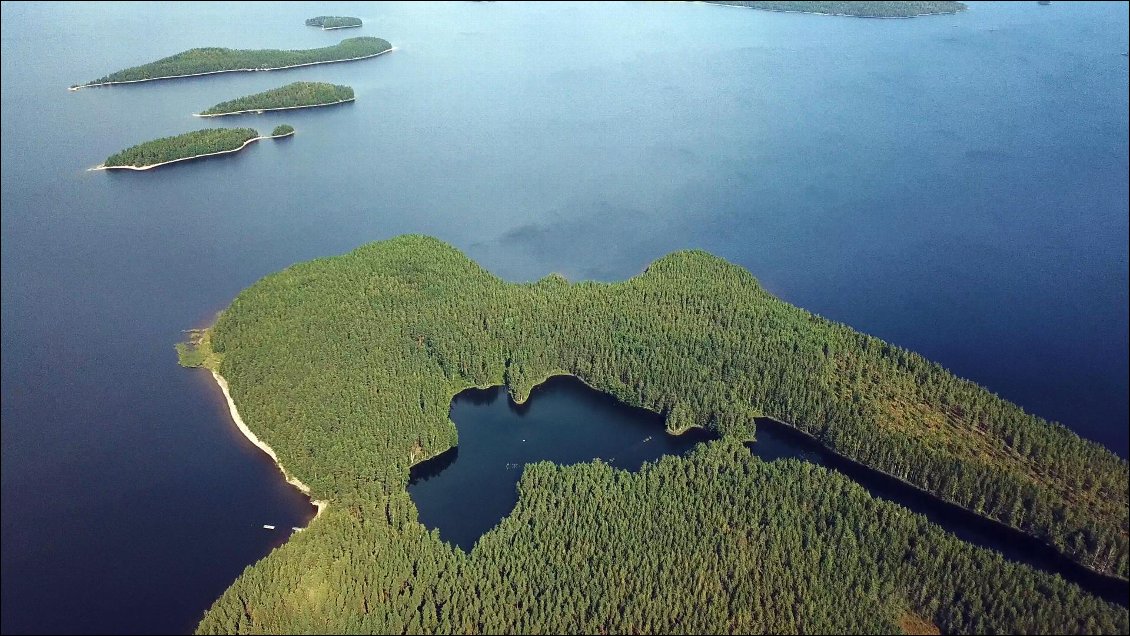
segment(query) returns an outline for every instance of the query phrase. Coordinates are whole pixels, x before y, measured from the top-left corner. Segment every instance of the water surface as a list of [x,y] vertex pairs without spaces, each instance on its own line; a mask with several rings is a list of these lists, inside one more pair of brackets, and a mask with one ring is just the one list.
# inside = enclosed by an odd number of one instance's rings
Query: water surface
[[459,445],[439,456],[412,468],[409,492],[419,511],[420,521],[430,528],[438,528],[441,538],[469,552],[478,538],[512,511],[517,501],[516,487],[524,465],[544,459],[565,465],[599,459],[614,467],[635,471],[646,461],[654,461],[667,454],[681,454],[713,436],[696,428],[677,436],[666,434],[663,416],[626,405],[609,395],[591,389],[571,376],[555,376],[534,388],[528,400],[520,406],[511,400],[504,386],[467,390],[454,397],[449,413],[459,432]]
[[[320,3],[67,4],[3,3],[0,36],[3,141],[0,160],[0,421],[2,425],[2,632],[185,632],[240,571],[284,538],[260,525],[298,526],[314,511],[259,452],[239,439],[207,374],[177,369],[172,345],[186,328],[207,324],[242,288],[283,267],[407,232],[438,235],[507,280],[532,280],[557,271],[573,279],[621,280],[673,249],[703,248],[750,269],[766,287],[786,300],[933,358],[957,373],[1127,456],[1128,368],[1127,4],[976,3],[961,15],[907,20],[868,20],[761,12],[687,3],[341,3],[334,12],[363,17],[366,26],[343,33],[306,28],[304,18],[326,13]],[[356,35],[384,36],[399,50],[368,61],[68,92],[66,86],[197,46],[309,48]],[[146,140],[217,124],[269,130],[283,122],[299,131],[288,143],[261,143],[229,157],[132,174],[85,172],[115,151]],[[358,97],[350,106],[202,122],[189,115],[215,103],[299,80],[350,84]]]

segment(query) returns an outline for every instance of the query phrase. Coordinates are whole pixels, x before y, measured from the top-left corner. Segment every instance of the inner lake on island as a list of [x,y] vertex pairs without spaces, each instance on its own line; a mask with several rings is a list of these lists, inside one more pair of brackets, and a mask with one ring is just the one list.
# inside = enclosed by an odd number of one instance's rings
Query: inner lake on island
[[[3,119],[0,277],[3,569],[0,632],[186,634],[243,570],[283,543],[315,514],[307,498],[285,482],[272,461],[235,430],[223,397],[207,371],[179,369],[173,346],[189,328],[206,326],[239,292],[272,271],[406,233],[436,235],[507,281],[530,281],[558,272],[573,280],[624,280],[674,249],[701,248],[749,270],[774,296],[935,360],[955,373],[1126,457],[1128,446],[1128,127],[1127,50],[1130,21],[1125,3],[978,3],[956,16],[877,20],[751,11],[693,3],[340,3],[333,10],[365,20],[348,34],[384,37],[398,49],[375,59],[262,73],[239,73],[72,91],[67,86],[196,47],[300,49],[328,46],[347,36],[303,25],[327,9],[319,3],[67,3],[4,3],[0,31]],[[229,118],[264,133],[285,122],[297,130],[285,143],[255,143],[239,153],[133,173],[86,172],[122,148],[207,126],[191,114],[216,103],[298,81],[352,85],[357,101],[337,107]],[[530,418],[617,410],[571,387],[536,393],[523,419],[511,414],[506,395],[459,398],[453,406],[463,444],[449,470],[474,461],[471,417],[512,419],[522,434],[497,438],[495,464],[527,462],[538,443],[567,462],[600,456],[619,467],[685,448],[654,420],[634,415],[595,450],[535,430]],[[441,529],[441,535],[468,545],[513,504],[512,472],[491,475],[465,531]],[[435,513],[424,492],[441,490],[442,472],[411,487],[425,520]]]
[[[453,399],[449,415],[458,429],[459,445],[412,468],[408,490],[418,510],[420,523],[438,530],[441,538],[469,553],[478,539],[511,512],[518,500],[517,486],[524,465],[543,460],[565,465],[598,459],[617,469],[638,471],[644,462],[655,462],[665,455],[682,455],[699,443],[715,439],[711,433],[693,428],[678,436],[666,434],[664,416],[627,405],[571,376],[554,376],[534,388],[526,402],[516,405],[503,386],[464,390]],[[793,459],[811,462],[845,474],[875,497],[892,501],[924,516],[965,541],[1002,553],[1005,558],[1058,574],[1106,600],[1125,605],[1130,588],[1126,582],[1087,571],[1036,539],[933,497],[895,479],[830,452],[800,432],[768,418],[758,418],[756,440],[747,444],[753,454],[766,461]]]

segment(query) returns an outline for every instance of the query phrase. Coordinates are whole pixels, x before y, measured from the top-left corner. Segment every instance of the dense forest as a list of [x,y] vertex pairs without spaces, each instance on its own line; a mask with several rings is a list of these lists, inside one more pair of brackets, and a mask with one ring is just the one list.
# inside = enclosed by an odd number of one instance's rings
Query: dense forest
[[317,17],[308,19],[304,22],[308,26],[322,27],[322,30],[353,27],[360,27],[363,23],[361,19],[355,17],[335,16],[319,16]]
[[235,150],[243,146],[246,142],[259,136],[256,130],[248,128],[208,128],[146,142],[126,149],[112,155],[103,163],[104,167],[127,166],[142,167],[212,153]]
[[201,115],[220,115],[259,110],[327,105],[355,99],[352,87],[321,82],[294,82],[284,86],[220,103],[202,112]]
[[222,48],[195,48],[149,63],[116,72],[79,86],[97,85],[106,83],[138,81],[167,78],[222,71],[254,71],[271,70],[306,64],[344,61],[374,56],[392,48],[388,41],[370,36],[344,39],[336,45],[316,49],[296,50],[245,50]]
[[286,124],[282,124],[275,127],[272,131],[271,136],[274,137],[286,136],[294,133],[294,128],[290,125]]
[[[529,497],[545,497],[561,484],[523,480],[523,503],[498,531],[532,535],[482,540],[469,561],[414,524],[414,509],[404,493],[409,467],[458,443],[448,410],[452,396],[465,387],[505,383],[518,402],[551,373],[570,373],[630,404],[665,414],[670,430],[703,425],[734,441],[755,435],[753,418],[763,414],[794,424],[841,453],[1050,542],[1086,566],[1126,576],[1127,463],[1099,446],[1038,418],[912,353],[779,301],[763,290],[748,272],[702,252],[678,252],[656,261],[641,275],[621,283],[569,282],[555,275],[532,284],[508,284],[492,276],[450,246],[426,237],[406,236],[289,268],[243,291],[201,341],[208,351],[185,349],[187,363],[205,361],[226,376],[244,420],[276,450],[283,464],[331,505],[332,516],[246,574],[209,614],[201,629],[280,629],[271,620],[299,620],[285,608],[312,593],[303,586],[312,559],[334,555],[318,572],[335,616],[302,619],[335,621],[331,628],[357,630],[383,624],[392,629],[497,629],[494,623],[434,623],[444,616],[515,618],[505,628],[541,631],[569,614],[616,632],[637,629],[698,630],[709,615],[713,631],[785,629],[738,598],[799,594],[814,600],[827,579],[829,596],[811,606],[798,598],[786,613],[797,621],[888,621],[895,600],[947,629],[1013,631],[1038,620],[1042,631],[1122,628],[1126,611],[1107,607],[1068,584],[1014,565],[987,575],[980,566],[958,569],[960,559],[990,559],[964,543],[947,544],[939,531],[891,561],[864,551],[854,535],[848,547],[827,548],[837,569],[848,557],[869,563],[866,598],[836,598],[859,585],[798,564],[823,553],[757,544],[744,521],[709,512],[736,507],[694,490],[715,483],[716,473],[684,485],[674,478],[659,480],[664,489],[691,488],[687,502],[650,497],[652,506],[676,505],[679,514],[644,519],[638,514],[570,518],[568,532],[590,532],[604,542],[640,541],[622,523],[655,523],[666,532],[702,514],[721,542],[733,527],[745,532],[741,559],[775,560],[789,584],[760,583],[745,592],[708,587],[721,581],[710,568],[735,573],[739,565],[700,555],[663,575],[628,581],[637,564],[602,582],[624,593],[646,584],[659,599],[698,593],[694,605],[657,605],[639,614],[657,622],[643,627],[615,622],[618,611],[590,574],[573,581],[561,570],[551,570],[569,588],[550,595],[498,575],[558,564],[574,549],[601,545],[577,536],[565,539],[566,552],[553,547],[559,523],[526,510]],[[805,500],[796,511],[769,505],[777,514],[816,515],[816,529],[857,526],[843,510]],[[623,494],[590,484],[567,489],[569,515]],[[918,559],[935,563],[906,566],[919,580],[893,578],[881,589],[879,569]],[[806,499],[847,488],[837,477],[818,471]],[[742,484],[750,496],[783,497],[755,479]],[[435,584],[397,575],[439,567]],[[681,562],[680,549],[660,543],[661,563]],[[829,538],[796,527],[801,547]],[[519,605],[502,609],[482,594],[502,594]],[[390,550],[408,570],[385,569]],[[481,588],[475,576],[476,558],[484,558]],[[719,598],[718,607],[707,613],[704,597]],[[870,540],[886,545],[889,538],[877,529]],[[1083,605],[1057,605],[1048,598],[1068,598]],[[695,470],[674,459],[668,470]],[[887,504],[868,502],[865,517]],[[948,598],[944,581],[960,580]],[[617,554],[607,543],[595,553]],[[695,606],[702,616],[675,610]]]
[[939,14],[952,14],[967,9],[963,2],[941,1],[785,1],[733,0],[706,0],[711,4],[720,4],[776,11],[800,12],[861,17],[910,17]]
[[1046,540],[1087,567],[1125,577],[1127,570],[1128,465],[1104,448],[1034,416],[913,353],[779,301],[764,291],[747,271],[701,252],[677,252],[653,263],[644,274],[619,284],[576,283],[552,276],[530,285],[505,284],[444,243],[422,237],[405,237],[361,248],[337,259],[313,261],[270,276],[243,292],[215,324],[213,339],[240,406],[291,467],[321,495],[342,500],[378,484],[390,493],[403,487],[410,463],[455,446],[458,436],[446,413],[452,396],[464,387],[504,383],[519,402],[547,375],[568,372],[627,403],[664,414],[672,431],[699,425],[726,435],[751,436],[754,416],[767,415],[802,429],[839,453],[911,483],[942,498]]
[[203,617],[198,633],[850,633],[1124,633],[1128,626],[1126,610],[1099,600],[1055,577],[1004,561],[995,553],[966,544],[897,505],[870,497],[863,488],[837,473],[800,461],[762,462],[733,439],[701,445],[686,458],[667,457],[632,474],[596,461],[563,468],[546,461],[526,466],[519,484],[520,499],[513,513],[480,539],[469,555],[453,548],[416,522],[415,510],[406,493],[365,495],[347,506],[332,506],[310,528],[244,572]]

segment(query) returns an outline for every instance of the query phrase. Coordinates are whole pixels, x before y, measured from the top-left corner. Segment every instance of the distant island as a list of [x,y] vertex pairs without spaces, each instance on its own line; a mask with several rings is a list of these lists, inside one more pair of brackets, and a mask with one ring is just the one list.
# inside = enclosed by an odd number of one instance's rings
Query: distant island
[[208,117],[316,107],[345,103],[355,99],[352,87],[321,82],[295,82],[278,88],[220,103],[198,114],[201,117]]
[[361,19],[355,17],[333,16],[320,16],[308,19],[304,22],[308,26],[320,27],[324,30],[359,27],[361,27],[363,23]]
[[[741,444],[756,435],[755,418],[764,414],[792,424],[828,447],[951,502],[1040,537],[1090,568],[1126,576],[1127,462],[910,352],[783,302],[765,291],[748,271],[701,251],[677,251],[650,264],[642,274],[620,283],[570,282],[557,275],[521,285],[500,280],[450,246],[429,237],[405,236],[286,268],[240,293],[213,326],[179,347],[181,364],[209,368],[225,393],[232,417],[255,435],[319,503],[320,515],[301,535],[247,569],[204,616],[197,633],[900,633],[1125,633],[1128,611],[1057,577],[962,541],[900,506],[878,499],[843,475],[796,460],[763,462]],[[597,461],[564,467],[545,462],[525,466],[513,512],[465,553],[422,526],[406,489],[410,467],[458,445],[459,435],[449,416],[452,397],[466,388],[506,384],[514,401],[524,402],[545,377],[570,374],[626,403],[665,415],[669,431],[704,426],[721,436],[684,457],[665,457],[633,474]]]
[[968,8],[964,3],[949,1],[766,1],[750,0],[746,1],[706,0],[708,4],[735,6],[781,12],[807,13],[827,15],[881,18],[904,18],[944,14],[953,14]]
[[256,130],[249,128],[208,128],[145,142],[123,150],[108,157],[105,162],[93,169],[98,170],[125,169],[130,170],[147,170],[163,165],[205,157],[231,153],[241,150],[249,144],[261,139],[290,136],[295,131],[290,125],[280,125],[267,137],[260,136]]
[[84,84],[71,86],[71,90],[77,90],[81,88],[186,77],[227,72],[269,71],[310,65],[358,60],[377,56],[394,49],[388,41],[374,37],[357,37],[343,40],[336,45],[316,49],[294,50],[245,50],[221,48],[195,48],[149,63],[119,71]]

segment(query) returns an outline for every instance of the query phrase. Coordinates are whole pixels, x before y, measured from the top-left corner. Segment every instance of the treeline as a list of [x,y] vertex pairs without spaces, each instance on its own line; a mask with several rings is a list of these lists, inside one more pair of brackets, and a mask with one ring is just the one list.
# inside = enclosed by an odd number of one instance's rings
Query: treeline
[[245,50],[222,48],[195,48],[149,63],[119,71],[89,82],[85,85],[117,82],[138,81],[222,71],[242,70],[251,71],[271,70],[304,64],[344,61],[364,57],[372,56],[391,49],[391,45],[384,39],[373,37],[357,37],[343,40],[336,45],[316,49],[296,50]]
[[304,22],[308,26],[320,27],[324,29],[342,28],[349,27],[360,27],[363,23],[361,19],[355,17],[335,16],[318,16],[318,17],[308,19]]
[[256,130],[248,128],[208,128],[146,142],[123,150],[108,157],[103,165],[107,167],[122,166],[142,167],[205,154],[234,150],[239,148],[249,140],[259,136]]
[[665,414],[670,429],[701,426],[743,439],[752,435],[754,416],[767,415],[799,427],[842,454],[907,481],[942,498],[1046,540],[1072,558],[1097,571],[1127,576],[1128,465],[1104,448],[1032,415],[913,353],[781,302],[764,291],[747,271],[701,252],[679,252],[654,262],[643,275],[618,284],[570,283],[556,276],[525,285],[508,284],[487,273],[456,250],[432,238],[409,236],[366,246],[344,256],[302,264],[266,278],[240,294],[212,329],[213,343],[244,419],[277,450],[284,464],[322,497],[345,503],[372,491],[403,492],[411,463],[456,445],[457,433],[447,414],[452,396],[465,387],[504,383],[519,402],[550,373],[570,373],[627,403]]
[[286,124],[282,124],[275,127],[272,131],[272,136],[275,137],[288,135],[294,133],[294,128],[290,125]]
[[562,468],[547,462],[527,465],[518,486],[520,499],[513,513],[480,540],[469,555],[450,547],[416,522],[415,509],[405,492],[370,495],[347,506],[332,505],[316,523],[246,571],[205,614],[197,633],[655,633],[829,633],[870,634],[897,633],[926,624],[947,633],[1126,633],[1127,611],[1088,595],[1059,578],[1004,561],[998,554],[966,544],[897,505],[870,497],[863,488],[837,473],[800,461],[762,462],[732,439],[701,445],[685,458],[666,457],[634,474],[594,462]]
[[324,105],[355,99],[352,87],[321,82],[294,82],[281,87],[219,103],[201,113],[203,115],[216,115],[234,113],[242,111]]
[[938,14],[952,14],[967,9],[963,2],[943,1],[785,1],[733,0],[706,0],[711,4],[720,4],[776,11],[801,12],[862,17],[909,17]]

